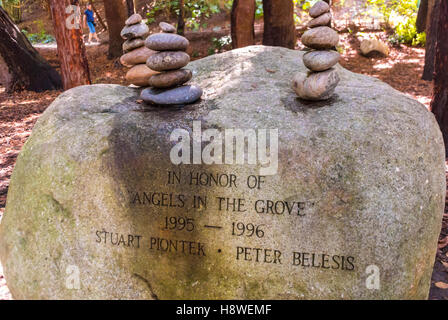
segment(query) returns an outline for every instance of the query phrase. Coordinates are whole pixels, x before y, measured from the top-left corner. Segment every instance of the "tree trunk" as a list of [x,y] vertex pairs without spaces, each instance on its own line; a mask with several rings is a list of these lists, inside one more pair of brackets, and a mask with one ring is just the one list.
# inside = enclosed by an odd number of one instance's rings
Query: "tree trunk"
[[[326,25],[331,28],[332,26],[332,21],[334,21],[333,12],[331,12],[332,10],[331,11],[332,1],[330,0],[322,0],[325,2],[330,6],[330,13],[332,13],[332,18],[328,24]],[[331,49],[336,51],[336,48],[333,48]]]
[[123,40],[120,34],[122,29],[124,28],[127,17],[127,13],[126,6],[123,0],[103,0],[104,4],[107,22],[108,22],[109,39],[109,43],[108,58],[112,59],[120,57],[122,54],[122,48]]
[[296,39],[293,12],[293,0],[263,0],[264,20],[264,26],[263,45],[287,47],[293,49],[296,43]]
[[416,25],[418,34],[419,33],[423,32],[426,30],[428,11],[428,0],[421,0],[420,5],[418,11]]
[[446,154],[448,154],[448,75],[448,1],[442,0],[439,5],[434,11],[434,15],[438,15],[437,34],[435,45],[435,53],[434,78],[433,85],[434,83],[433,95],[431,103],[431,110],[434,114],[439,125],[444,139]]
[[422,79],[429,81],[433,80],[434,67],[435,45],[437,37],[438,27],[439,13],[438,15],[441,0],[429,0],[428,5],[428,18],[426,22],[426,29],[427,37],[425,55],[425,64]]
[[179,0],[179,12],[178,19],[177,34],[182,35],[183,37],[185,29],[184,12],[184,0]]
[[126,0],[127,10],[128,17],[132,16],[135,12],[135,10],[134,1],[132,0]]
[[232,48],[239,48],[255,44],[255,34],[254,30],[255,14],[255,0],[234,0],[231,13],[231,26]]
[[102,18],[96,8],[92,0],[90,3],[92,7],[92,9],[94,12],[96,16],[96,17],[103,28],[104,30],[108,30],[108,29]]
[[80,29],[66,24],[66,20],[69,15],[66,12],[66,8],[69,4],[69,0],[51,0],[52,19],[57,43],[57,49],[58,55],[61,65],[61,69],[63,85],[65,90],[82,85],[91,84],[88,63]]
[[14,24],[4,9],[0,6],[0,81],[5,87],[7,92],[17,91],[22,90],[39,91],[62,89],[61,77],[33,47],[24,34]]

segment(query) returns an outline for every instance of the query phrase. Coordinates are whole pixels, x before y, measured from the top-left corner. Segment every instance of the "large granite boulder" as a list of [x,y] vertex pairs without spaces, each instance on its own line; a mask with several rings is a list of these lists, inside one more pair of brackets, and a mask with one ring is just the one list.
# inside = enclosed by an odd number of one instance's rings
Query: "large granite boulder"
[[[160,108],[139,103],[139,90],[115,85],[98,85],[77,87],[61,94],[40,118],[19,156],[10,184],[5,215],[0,226],[0,256],[9,288],[16,299],[120,299],[234,299],[427,299],[444,204],[445,186],[445,167],[442,137],[433,115],[422,105],[376,79],[350,72],[336,65],[341,81],[332,99],[324,102],[305,102],[298,99],[290,85],[295,72],[308,72],[301,61],[302,52],[275,47],[253,46],[208,57],[188,64],[194,75],[192,83],[204,88],[202,100],[186,107]],[[278,129],[278,167],[276,173],[259,178],[261,164],[172,164],[169,154],[178,141],[169,137],[177,127],[191,134],[195,119],[204,129]]]

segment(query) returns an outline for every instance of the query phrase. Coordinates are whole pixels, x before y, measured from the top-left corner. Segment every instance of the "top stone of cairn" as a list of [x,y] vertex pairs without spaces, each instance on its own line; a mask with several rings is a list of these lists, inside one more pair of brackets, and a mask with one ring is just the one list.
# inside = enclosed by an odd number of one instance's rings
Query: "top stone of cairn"
[[142,20],[142,19],[141,15],[136,13],[136,14],[131,15],[125,22],[126,25],[128,26],[140,23]]
[[311,7],[309,11],[309,15],[313,18],[315,18],[325,13],[330,11],[330,7],[326,2],[322,1],[318,1],[316,4]]
[[182,36],[176,34],[166,33],[158,33],[150,35],[145,41],[145,44],[149,49],[157,51],[186,51],[188,47],[189,43],[188,39]]
[[160,29],[161,27],[162,32],[167,33],[174,33],[176,32],[176,28],[170,24],[165,22],[160,22],[159,25]]

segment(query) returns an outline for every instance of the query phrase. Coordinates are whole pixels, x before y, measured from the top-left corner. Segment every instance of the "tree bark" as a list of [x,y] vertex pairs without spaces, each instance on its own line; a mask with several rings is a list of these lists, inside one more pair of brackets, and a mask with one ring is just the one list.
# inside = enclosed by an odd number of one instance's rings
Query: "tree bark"
[[52,19],[57,43],[57,49],[58,55],[61,65],[61,69],[63,85],[65,90],[82,85],[91,84],[88,63],[84,44],[82,38],[82,34],[79,28],[74,27],[70,27],[66,23],[66,19],[70,15],[66,14],[66,9],[69,5],[69,0],[51,0]]
[[434,68],[435,70],[433,84],[434,84],[433,95],[430,108],[434,114],[442,132],[445,145],[446,156],[448,152],[448,75],[448,1],[442,0],[434,11],[434,15],[438,15],[437,32],[435,47],[435,63]]
[[233,2],[231,14],[231,28],[232,46],[234,49],[252,45],[255,43],[255,33],[254,29],[255,15],[255,0],[234,0]]
[[0,5],[0,82],[4,85],[7,92],[19,91],[20,90],[40,91],[62,89],[62,84],[61,77],[34,48],[23,33],[17,27],[12,21],[4,9]]
[[424,32],[426,29],[427,22],[428,8],[428,0],[421,0],[420,5],[418,11],[416,25],[418,34],[419,33]]
[[122,54],[122,45],[124,41],[120,34],[125,25],[125,22],[127,18],[127,14],[126,5],[123,0],[103,0],[104,4],[107,22],[108,24],[109,39],[109,43],[108,58],[110,59],[119,58]]
[[132,0],[126,0],[127,10],[128,17],[132,16],[135,12],[135,10],[134,1]]
[[263,44],[271,46],[280,46],[293,49],[296,43],[296,39],[293,12],[293,0],[263,0],[264,20],[264,27]]
[[440,0],[429,0],[428,5],[428,15],[429,17],[426,22],[426,30],[427,37],[425,53],[425,62],[423,74],[422,79],[429,81],[433,80],[435,52],[435,45],[437,37],[438,29],[439,12]]
[[178,19],[177,34],[184,36],[185,28],[184,11],[184,0],[179,0],[179,12]]
[[91,7],[92,5],[92,10],[93,10],[96,16],[96,17],[103,28],[104,30],[108,30],[108,29],[102,18],[96,8],[93,1],[90,1]]

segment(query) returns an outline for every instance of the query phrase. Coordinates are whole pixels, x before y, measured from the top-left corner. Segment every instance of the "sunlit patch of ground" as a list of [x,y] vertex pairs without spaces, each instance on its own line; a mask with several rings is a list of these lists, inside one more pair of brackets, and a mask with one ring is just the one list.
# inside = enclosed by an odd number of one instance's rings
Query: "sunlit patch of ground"
[[6,285],[6,281],[3,275],[3,271],[1,263],[0,265],[0,300],[11,300],[12,298],[10,293]]
[[39,117],[48,106],[60,93],[59,91],[52,91],[40,93],[28,92],[17,93],[10,95],[5,93],[4,88],[0,88],[0,182],[0,208],[5,207],[6,195],[9,181],[17,156],[26,140],[31,133],[32,128]]
[[[421,79],[424,66],[425,49],[417,47],[410,47],[402,45],[398,47],[390,47],[390,55],[386,58],[371,58],[365,57],[359,54],[359,42],[356,35],[348,34],[341,34],[341,45],[344,51],[340,63],[344,67],[351,71],[375,77],[383,81],[412,98],[417,100],[429,108],[432,92],[432,83]],[[383,33],[375,33],[379,36],[387,43]]]

